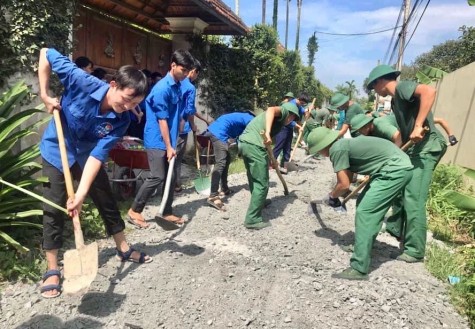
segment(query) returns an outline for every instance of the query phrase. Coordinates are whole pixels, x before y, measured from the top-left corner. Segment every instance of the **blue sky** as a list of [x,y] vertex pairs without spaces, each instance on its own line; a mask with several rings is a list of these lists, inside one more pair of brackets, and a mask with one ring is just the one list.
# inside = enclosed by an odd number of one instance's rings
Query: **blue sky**
[[[307,64],[307,52],[306,47],[308,39],[315,31],[335,33],[359,33],[383,30],[394,27],[402,4],[402,0],[303,0],[301,19],[300,44],[300,50],[303,61]],[[330,36],[317,33],[319,44],[319,50],[314,64],[318,78],[329,87],[333,88],[337,85],[354,79],[360,89],[364,79],[379,60],[383,61],[393,31],[383,33],[364,36]],[[466,0],[432,0],[429,5],[411,41],[405,50],[404,63],[410,63],[419,55],[430,50],[433,46],[450,39],[456,39],[460,34],[457,29],[462,25],[475,26],[475,7],[469,7]],[[261,0],[240,0],[240,16],[249,27],[262,21]],[[290,5],[289,22],[288,49],[295,49],[297,10],[297,0],[291,0]],[[285,38],[286,0],[279,0],[278,27],[279,37],[283,45]],[[273,0],[267,0],[266,19],[267,24],[272,24]],[[409,26],[409,38],[423,10],[426,1],[422,1],[423,5],[416,13],[416,19]],[[234,11],[235,7],[235,0],[222,0]]]

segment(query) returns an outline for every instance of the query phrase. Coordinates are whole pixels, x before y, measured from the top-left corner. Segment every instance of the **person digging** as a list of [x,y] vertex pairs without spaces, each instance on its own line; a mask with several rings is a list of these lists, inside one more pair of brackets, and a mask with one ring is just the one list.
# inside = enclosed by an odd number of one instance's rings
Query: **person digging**
[[[232,192],[228,185],[228,171],[231,160],[231,156],[229,150],[229,140],[236,140],[242,133],[249,123],[255,116],[252,112],[248,111],[243,113],[237,112],[222,115],[209,126],[205,136],[209,137],[212,143],[215,157],[215,165],[211,174],[211,181],[210,194],[207,199],[207,203],[217,209],[223,211],[227,211],[221,198],[231,194]],[[218,190],[221,184],[221,191]]]
[[339,273],[332,275],[336,278],[352,280],[366,280],[368,276],[372,247],[382,225],[383,220],[393,201],[410,180],[412,176],[412,165],[408,156],[395,145],[389,141],[377,137],[363,136],[347,139],[338,139],[339,132],[331,130],[325,127],[320,127],[313,130],[308,137],[309,154],[319,153],[324,156],[330,158],[338,181],[327,197],[327,202],[330,207],[337,208],[342,206],[339,198],[348,191],[353,173],[371,176],[370,181],[359,195],[356,203],[355,226],[355,241],[353,254],[350,261],[350,267]]
[[340,117],[343,121],[340,128],[339,133],[339,137],[343,137],[350,127],[350,123],[352,118],[356,115],[361,113],[361,115],[365,113],[359,104],[350,99],[350,97],[344,94],[340,93],[335,93],[331,98],[329,108],[335,111],[338,110],[340,111]]
[[[239,138],[238,146],[244,162],[247,174],[251,196],[250,203],[245,218],[244,226],[249,229],[254,229],[258,230],[270,226],[270,222],[265,222],[262,216],[262,210],[266,204],[266,198],[269,187],[269,158],[266,148],[264,144],[271,144],[273,136],[280,132],[283,127],[300,118],[299,110],[295,104],[288,102],[278,106],[270,107],[264,112],[257,116],[249,123],[244,131]],[[265,140],[261,135],[261,131],[265,131]]]

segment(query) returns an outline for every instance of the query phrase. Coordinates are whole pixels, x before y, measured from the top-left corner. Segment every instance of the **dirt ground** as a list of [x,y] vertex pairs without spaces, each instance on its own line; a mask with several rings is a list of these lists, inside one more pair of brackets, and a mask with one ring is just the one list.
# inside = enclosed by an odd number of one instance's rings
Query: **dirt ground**
[[[273,226],[259,231],[249,231],[242,225],[250,197],[245,174],[232,175],[229,186],[237,192],[225,201],[229,212],[221,213],[205,204],[205,198],[196,193],[191,186],[178,195],[174,204],[178,215],[188,214],[189,222],[178,230],[167,231],[153,223],[160,201],[155,198],[145,210],[153,228],[145,230],[127,229],[128,240],[155,259],[149,264],[120,263],[116,260],[112,238],[100,241],[100,266],[98,275],[87,293],[79,296],[64,296],[49,300],[41,298],[37,284],[16,284],[8,286],[1,294],[0,307],[0,327],[5,328],[209,328],[425,328],[469,328],[468,322],[458,314],[449,302],[445,283],[438,281],[428,273],[423,264],[408,264],[394,260],[391,255],[398,252],[398,242],[386,234],[380,234],[374,247],[371,271],[369,281],[357,282],[334,279],[331,275],[348,267],[351,254],[344,252],[339,246],[352,243],[354,227],[354,199],[348,203],[348,213],[341,214],[324,207],[319,217],[308,213],[308,201],[323,197],[330,189],[335,180],[328,159],[312,160],[300,166],[300,170],[285,175],[291,194],[286,197],[275,172],[271,172],[269,196],[273,203],[264,210],[264,216]],[[297,160],[304,158],[303,150],[298,150]]]

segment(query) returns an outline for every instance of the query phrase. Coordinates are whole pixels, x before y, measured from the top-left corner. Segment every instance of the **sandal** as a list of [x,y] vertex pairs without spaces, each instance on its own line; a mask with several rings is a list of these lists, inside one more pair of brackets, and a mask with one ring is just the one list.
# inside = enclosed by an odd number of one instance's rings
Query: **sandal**
[[176,225],[180,225],[184,224],[185,220],[185,219],[182,218],[174,215],[173,214],[169,214],[169,215],[158,216],[158,218],[166,222],[171,223]]
[[228,196],[234,193],[234,191],[230,189],[226,189],[228,190],[221,191],[219,192],[219,196],[221,197]]
[[[60,283],[58,284],[51,284],[45,285],[40,288],[40,292],[42,297],[47,299],[59,297],[60,296],[62,291],[62,287]],[[49,270],[44,274],[42,279],[43,283],[49,278],[53,276],[58,276],[61,281],[61,272],[56,269],[52,269],[54,270]],[[51,291],[56,289],[57,293],[52,295],[44,293],[47,292]]]
[[[143,264],[152,262],[153,260],[149,255],[148,257],[144,252],[140,252],[140,256],[138,260],[131,257],[132,253],[137,250],[133,249],[135,248],[130,247],[128,251],[124,252],[119,251],[121,250],[116,249],[117,251],[117,258],[122,262],[130,261],[131,262]],[[147,256],[148,258],[144,258]]]
[[[128,216],[127,222],[136,227],[140,229],[145,229],[149,228],[150,225],[144,221],[140,220],[136,220],[130,216]],[[141,224],[142,223],[144,224]]]
[[210,197],[207,199],[207,203],[211,206],[218,210],[225,212],[226,211],[226,207],[225,209],[224,204],[219,197],[220,196],[213,196],[215,197]]

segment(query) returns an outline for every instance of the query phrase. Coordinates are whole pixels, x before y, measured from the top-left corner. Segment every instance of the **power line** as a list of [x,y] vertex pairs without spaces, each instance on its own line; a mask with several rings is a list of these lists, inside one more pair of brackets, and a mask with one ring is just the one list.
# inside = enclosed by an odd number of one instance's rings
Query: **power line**
[[397,29],[398,28],[402,26],[396,26],[396,27],[378,31],[367,32],[361,33],[333,33],[318,31],[313,31],[316,33],[329,35],[342,36],[353,36],[368,35],[381,33]]
[[400,21],[401,16],[403,11],[403,5],[402,5],[400,10],[398,18],[396,22],[395,27],[393,31],[392,38],[391,36],[390,42],[388,46],[388,48],[385,54],[383,62],[386,62],[387,57],[388,57],[392,42],[393,42],[396,31],[397,28]]
[[428,0],[420,17],[410,37],[406,44],[405,43],[404,50],[405,50],[408,45],[412,39],[412,38],[416,31],[418,26],[421,21],[422,17],[423,17],[428,6],[431,0]]

